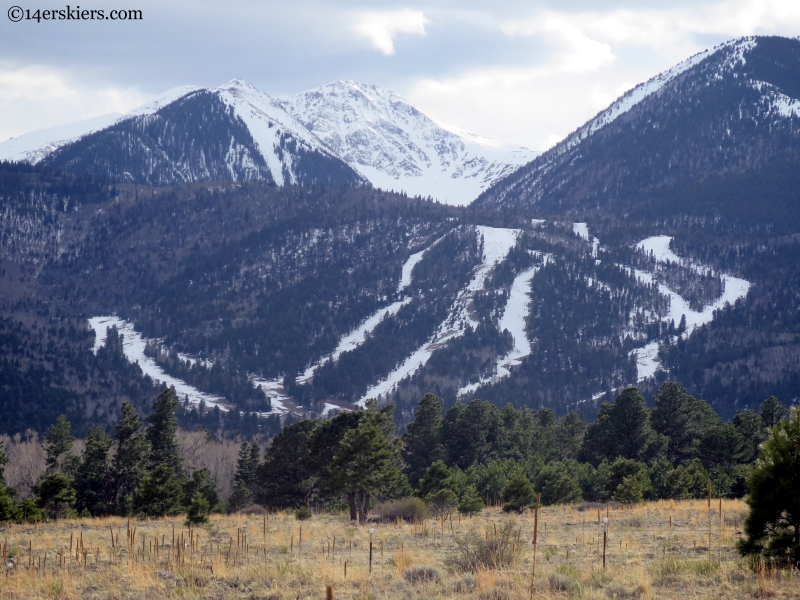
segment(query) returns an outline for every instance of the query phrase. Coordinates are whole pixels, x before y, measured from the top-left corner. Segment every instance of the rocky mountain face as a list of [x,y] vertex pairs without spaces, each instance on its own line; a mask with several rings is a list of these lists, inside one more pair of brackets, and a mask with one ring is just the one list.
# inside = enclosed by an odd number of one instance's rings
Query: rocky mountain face
[[396,93],[371,85],[348,81],[338,81],[298,95],[280,99],[281,106],[318,137],[327,147],[368,178],[374,186],[387,190],[402,191],[412,196],[432,197],[448,204],[467,205],[495,181],[509,174],[539,154],[526,148],[492,140],[447,124],[418,110]]

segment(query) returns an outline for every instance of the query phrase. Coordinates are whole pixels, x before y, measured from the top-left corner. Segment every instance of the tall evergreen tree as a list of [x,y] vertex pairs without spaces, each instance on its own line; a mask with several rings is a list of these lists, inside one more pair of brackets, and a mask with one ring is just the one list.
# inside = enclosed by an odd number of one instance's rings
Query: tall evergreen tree
[[579,452],[588,426],[583,415],[575,411],[571,411],[557,421],[553,429],[555,445],[557,449],[559,460],[574,458]]
[[762,554],[778,561],[788,561],[796,567],[800,566],[800,472],[800,407],[794,407],[790,412],[789,418],[778,422],[770,431],[769,437],[762,446],[761,453],[748,479],[749,494],[746,500],[751,510],[744,523],[745,538],[739,541],[738,546],[741,553],[748,555]]
[[146,434],[151,446],[150,462],[151,466],[168,465],[179,479],[184,479],[183,466],[183,461],[179,451],[177,440],[177,420],[175,413],[179,407],[173,388],[167,388],[157,398],[153,404],[153,412],[145,419],[151,426],[147,429]]
[[145,476],[134,495],[133,508],[136,513],[149,517],[160,517],[180,514],[183,510],[183,491],[181,482],[170,465],[161,463]]
[[770,396],[760,404],[760,411],[765,427],[772,427],[778,423],[781,419],[785,418],[788,413],[788,408],[779,399],[774,396]]
[[261,504],[278,508],[296,508],[310,501],[315,482],[315,473],[310,467],[310,448],[312,437],[318,426],[316,421],[305,419],[289,425],[273,438],[271,444],[265,452],[264,461],[257,470],[257,481],[261,491],[257,500]]
[[307,466],[310,472],[315,473],[314,484],[316,493],[326,496],[332,496],[338,488],[331,472],[332,461],[346,432],[356,427],[362,418],[366,415],[366,411],[346,411],[320,423],[311,437],[309,458]]
[[241,444],[238,456],[236,470],[234,474],[234,482],[242,481],[250,490],[255,482],[257,462],[254,465],[253,457],[250,445],[246,440]]
[[[446,415],[446,421],[453,421],[453,426],[448,425],[447,435],[442,437],[448,456],[448,464],[464,469],[477,462],[486,464],[498,458],[502,447],[502,422],[500,412],[496,406],[489,402],[475,399],[460,409],[457,403]],[[457,411],[454,419],[448,419],[451,411]]]
[[[399,441],[391,439],[390,429],[393,429],[393,423],[386,413],[373,408],[360,420],[357,427],[348,431],[344,436],[334,457],[331,470],[334,479],[342,491],[347,494],[351,507],[351,520],[353,516],[353,507],[355,506],[359,522],[364,523],[367,517],[372,496],[379,493],[386,493],[390,495],[402,488],[404,477],[401,473],[402,462]],[[393,412],[394,406],[390,405]]]
[[596,466],[604,459],[613,460],[618,457],[636,460],[651,460],[667,445],[666,439],[651,428],[648,411],[643,397],[637,387],[627,387],[620,395],[613,404],[602,403],[596,421],[588,427],[582,450],[583,457]]
[[699,401],[687,393],[686,389],[676,382],[664,382],[654,396],[655,407],[650,416],[651,423],[654,430],[668,439],[666,457],[674,464],[684,463],[698,456],[699,444],[705,430],[719,422],[719,418],[706,402]]
[[750,461],[754,461],[757,457],[760,444],[767,439],[767,431],[764,425],[762,416],[754,411],[748,409],[743,411],[738,411],[734,417],[733,424],[749,445],[751,456]]
[[151,449],[150,443],[142,430],[142,425],[137,412],[131,403],[123,402],[121,409],[121,417],[116,427],[116,451],[113,457],[109,490],[109,504],[117,514],[127,514],[132,506],[132,496],[146,474]]
[[69,472],[75,466],[72,453],[72,446],[75,438],[71,433],[71,424],[63,414],[58,417],[56,421],[48,430],[45,436],[46,466],[48,473],[63,472]]
[[442,412],[443,405],[441,400],[433,394],[427,393],[419,403],[414,420],[407,425],[407,430],[402,439],[403,451],[404,469],[412,486],[416,486],[425,473],[430,464],[445,457],[441,440]]
[[76,510],[80,513],[87,511],[93,516],[105,515],[109,511],[106,502],[106,487],[109,473],[108,462],[108,453],[112,443],[111,437],[99,426],[88,431],[85,440],[86,447],[82,456],[81,462],[76,471],[74,485],[76,492]]

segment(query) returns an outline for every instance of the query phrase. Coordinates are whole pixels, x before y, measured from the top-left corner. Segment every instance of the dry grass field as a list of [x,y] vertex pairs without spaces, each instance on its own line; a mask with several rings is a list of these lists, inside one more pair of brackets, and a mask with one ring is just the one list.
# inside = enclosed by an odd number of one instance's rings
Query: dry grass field
[[[741,501],[721,501],[714,501],[709,512],[706,501],[660,502],[610,510],[605,570],[602,561],[602,527],[597,518],[606,516],[606,508],[548,507],[540,510],[534,575],[533,514],[508,515],[497,509],[486,509],[480,516],[415,524],[396,523],[352,526],[346,515],[315,515],[310,521],[297,521],[292,514],[214,516],[208,526],[188,530],[179,518],[146,521],[117,518],[73,520],[36,525],[8,525],[0,529],[3,553],[14,557],[18,567],[0,578],[0,598],[95,599],[116,598],[323,599],[330,584],[335,598],[478,598],[482,599],[569,598],[800,598],[800,574],[794,571],[750,570],[734,551],[747,506]],[[477,568],[474,573],[457,570],[454,563],[467,536],[475,543],[500,539],[506,530],[509,563],[499,568]],[[372,573],[369,568],[369,527],[374,527]]]

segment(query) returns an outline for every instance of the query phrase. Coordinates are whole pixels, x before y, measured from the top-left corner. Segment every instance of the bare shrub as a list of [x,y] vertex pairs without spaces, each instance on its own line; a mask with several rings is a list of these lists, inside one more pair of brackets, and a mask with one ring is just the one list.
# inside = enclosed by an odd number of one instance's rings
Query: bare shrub
[[447,560],[447,564],[456,570],[464,572],[474,572],[480,569],[500,569],[508,566],[514,561],[514,547],[515,523],[509,520],[494,534],[484,537],[474,531],[462,538],[456,540],[457,547],[454,554]]
[[228,499],[233,491],[233,475],[236,469],[240,443],[230,440],[217,441],[204,431],[188,431],[179,429],[177,433],[178,446],[186,467],[190,471],[206,468],[210,476],[215,483],[221,497]]
[[402,573],[405,580],[411,583],[426,583],[431,582],[436,583],[440,583],[442,579],[442,573],[437,567],[429,566],[417,566],[408,568]]
[[375,508],[375,513],[379,521],[384,522],[394,522],[400,519],[409,522],[421,522],[430,516],[430,512],[425,502],[418,498],[406,498],[382,503]]
[[17,433],[12,437],[5,435],[0,436],[0,440],[4,441],[5,451],[8,457],[8,462],[5,466],[4,473],[6,484],[16,490],[20,498],[28,498],[33,496],[32,488],[39,482],[45,470],[45,460],[46,454],[42,443],[37,432],[29,429],[23,434]]

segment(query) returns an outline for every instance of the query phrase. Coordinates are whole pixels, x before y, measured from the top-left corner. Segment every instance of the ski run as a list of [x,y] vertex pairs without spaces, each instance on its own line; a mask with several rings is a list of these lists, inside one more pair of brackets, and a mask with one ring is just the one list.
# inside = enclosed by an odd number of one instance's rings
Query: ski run
[[[478,324],[469,311],[474,295],[485,288],[487,277],[495,266],[504,260],[515,245],[521,230],[515,229],[477,226],[476,231],[483,243],[482,261],[474,270],[471,280],[458,294],[446,317],[429,340],[409,356],[384,379],[370,387],[357,404],[363,406],[368,398],[380,398],[392,393],[403,380],[412,376],[425,365],[436,350],[463,335],[468,327],[475,328]],[[458,389],[458,397],[470,395],[483,385],[494,383],[510,374],[532,350],[525,325],[530,312],[530,292],[536,273],[551,257],[536,253],[543,263],[517,274],[512,284],[508,301],[498,324],[499,331],[509,331],[515,341],[512,350],[497,359],[494,373]],[[229,410],[223,398],[201,391],[183,381],[164,372],[154,359],[144,354],[147,341],[134,328],[132,324],[116,316],[98,316],[88,320],[95,333],[94,353],[105,344],[108,327],[115,327],[123,337],[123,350],[128,360],[139,365],[144,373],[154,380],[175,388],[177,395],[195,405],[203,402],[210,407],[218,406],[222,410]],[[670,299],[670,310],[661,321],[679,323],[685,315],[687,328],[683,336],[688,337],[698,328],[712,320],[716,311],[746,296],[751,284],[743,279],[722,274],[723,292],[717,300],[698,311],[692,309],[688,301],[662,283],[657,283],[660,293]],[[364,343],[383,320],[394,315],[412,300],[406,297],[376,311],[350,332],[343,336],[334,350],[309,366],[297,379],[298,384],[310,383],[316,369],[330,361],[337,361],[342,353],[354,350]],[[671,237],[662,235],[645,238],[635,247],[660,263],[676,263],[702,274],[710,270],[705,266],[685,260],[670,250]],[[282,377],[267,379],[252,374],[252,383],[260,387],[271,401],[272,414],[285,415],[296,411],[291,400],[284,391]],[[630,352],[637,365],[637,382],[652,377],[660,367],[658,341],[652,341]],[[402,266],[398,293],[411,286],[413,269],[424,258],[424,254],[444,238],[439,238],[422,250],[411,255]],[[596,256],[600,240],[590,235],[586,223],[574,223],[573,234],[592,243],[592,255]],[[649,285],[656,283],[653,273],[619,265],[635,275],[639,282]],[[322,416],[343,408],[327,402]],[[181,357],[191,361],[196,360],[190,357]]]

